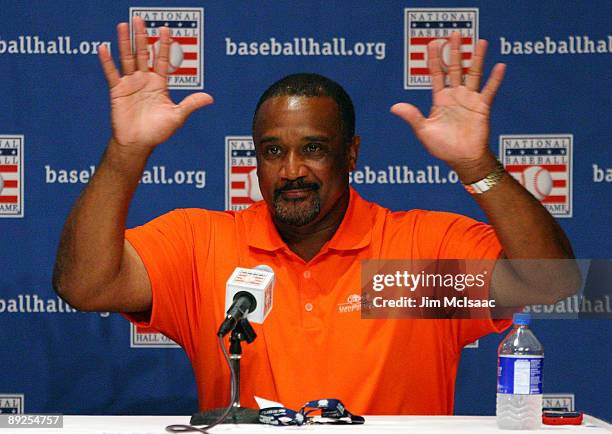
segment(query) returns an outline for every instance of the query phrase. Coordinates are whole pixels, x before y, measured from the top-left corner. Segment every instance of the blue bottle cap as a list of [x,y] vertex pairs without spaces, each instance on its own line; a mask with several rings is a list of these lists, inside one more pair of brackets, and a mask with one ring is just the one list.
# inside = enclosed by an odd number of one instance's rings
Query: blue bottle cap
[[528,325],[530,321],[530,315],[527,313],[514,313],[513,316],[513,323],[519,325]]

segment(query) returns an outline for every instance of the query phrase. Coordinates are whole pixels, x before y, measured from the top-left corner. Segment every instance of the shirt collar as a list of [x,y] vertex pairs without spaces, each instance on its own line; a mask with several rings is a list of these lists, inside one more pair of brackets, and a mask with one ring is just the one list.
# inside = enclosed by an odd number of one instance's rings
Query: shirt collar
[[360,249],[370,244],[372,228],[374,222],[372,221],[373,215],[371,208],[372,204],[366,201],[350,186],[350,197],[348,207],[342,222],[327,246],[331,249],[340,250],[351,250]]
[[[353,188],[349,187],[350,193],[349,204],[342,222],[334,235],[327,245],[328,249],[341,250],[351,250],[360,249],[370,244],[372,227],[372,216],[371,204],[363,199]],[[246,233],[248,245],[262,250],[273,251],[287,247],[277,230],[265,201],[259,201],[244,212],[255,214],[247,220],[247,229]]]

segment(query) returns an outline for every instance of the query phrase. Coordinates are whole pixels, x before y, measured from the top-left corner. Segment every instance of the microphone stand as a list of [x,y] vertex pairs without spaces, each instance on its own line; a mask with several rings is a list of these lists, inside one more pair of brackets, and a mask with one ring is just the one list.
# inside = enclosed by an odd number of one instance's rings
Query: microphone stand
[[[257,336],[247,319],[243,318],[237,323],[236,327],[232,330],[230,338],[230,360],[236,376],[236,397],[232,405],[232,409],[225,420],[221,423],[228,424],[254,424],[259,423],[259,412],[253,409],[240,406],[240,361],[242,357],[242,342],[245,341],[249,344],[253,342]],[[225,412],[226,408],[218,408],[193,414],[190,421],[190,425],[208,425],[214,422]]]

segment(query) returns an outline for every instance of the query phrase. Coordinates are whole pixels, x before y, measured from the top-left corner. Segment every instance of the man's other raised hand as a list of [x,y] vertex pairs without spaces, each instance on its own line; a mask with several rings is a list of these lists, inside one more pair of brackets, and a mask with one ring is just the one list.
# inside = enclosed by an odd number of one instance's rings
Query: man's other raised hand
[[427,51],[432,86],[432,107],[429,115],[426,119],[415,106],[405,103],[395,104],[391,109],[392,113],[396,114],[410,124],[419,140],[432,155],[446,162],[460,174],[479,165],[482,160],[494,160],[488,148],[489,134],[489,118],[493,99],[503,79],[505,68],[505,64],[496,64],[485,86],[480,89],[483,66],[487,45],[485,40],[478,41],[473,58],[464,80],[461,47],[461,35],[454,31],[450,38],[450,60],[447,69],[443,64],[441,44],[437,41],[430,42]]

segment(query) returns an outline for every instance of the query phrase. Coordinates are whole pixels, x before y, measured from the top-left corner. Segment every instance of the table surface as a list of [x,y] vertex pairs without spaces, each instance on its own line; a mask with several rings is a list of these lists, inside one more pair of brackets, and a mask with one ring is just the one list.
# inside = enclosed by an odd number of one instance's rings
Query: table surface
[[[262,432],[280,434],[285,431],[296,431],[329,433],[334,432],[391,433],[408,433],[412,434],[423,433],[431,434],[440,433],[486,433],[497,432],[509,434],[511,431],[498,430],[493,416],[366,416],[366,423],[362,425],[347,426],[315,425],[296,427],[278,427],[267,425],[221,425],[211,429],[212,433],[244,433]],[[64,416],[64,429],[38,428],[0,429],[0,434],[11,433],[21,434],[34,433],[52,433],[71,434],[76,433],[163,434],[167,425],[188,423],[189,416]],[[590,416],[586,415],[582,426],[542,426],[541,429],[529,432],[546,432],[550,434],[554,431],[566,433],[588,433],[595,434],[612,432],[612,425]]]

